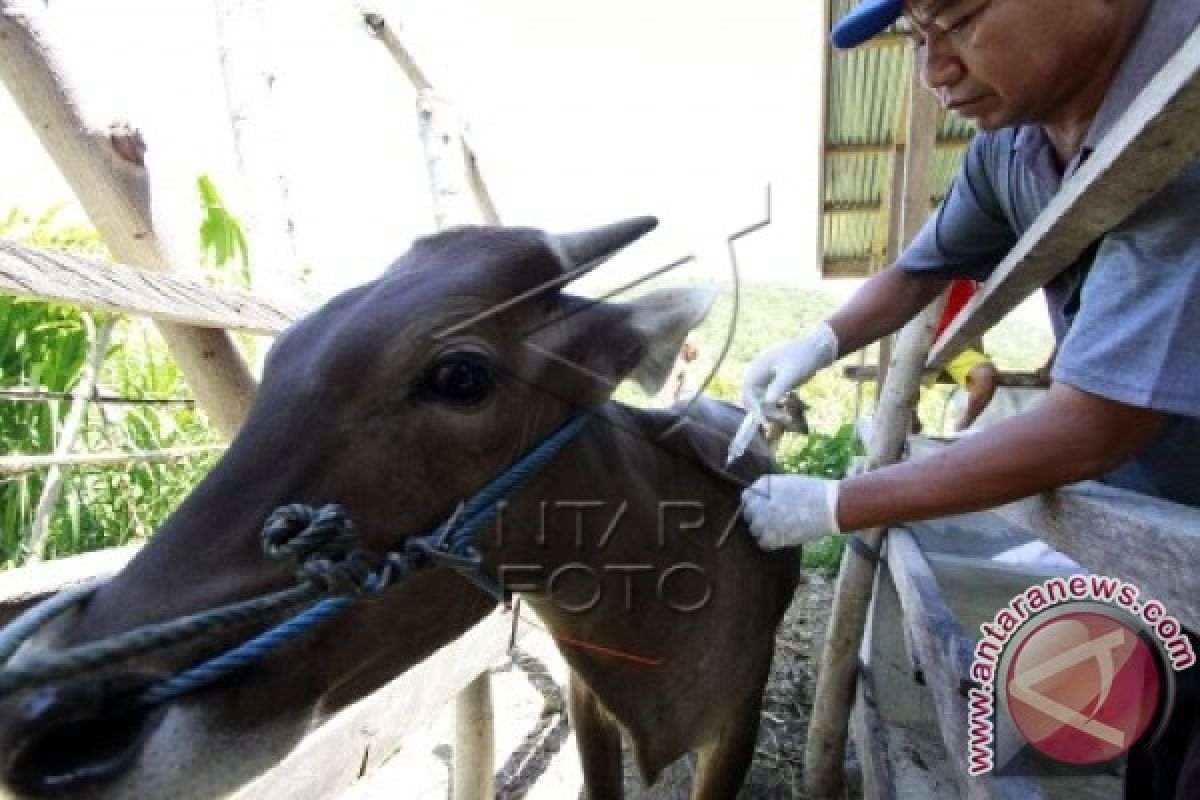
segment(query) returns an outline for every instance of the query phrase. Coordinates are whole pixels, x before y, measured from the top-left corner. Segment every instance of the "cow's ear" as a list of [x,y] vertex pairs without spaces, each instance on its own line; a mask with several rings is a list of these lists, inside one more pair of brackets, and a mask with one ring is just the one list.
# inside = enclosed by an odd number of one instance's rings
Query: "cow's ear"
[[629,303],[630,323],[643,340],[644,346],[641,359],[628,376],[647,394],[656,394],[668,379],[687,334],[707,316],[716,298],[716,290],[709,288],[689,288],[685,289],[664,289],[651,292]]

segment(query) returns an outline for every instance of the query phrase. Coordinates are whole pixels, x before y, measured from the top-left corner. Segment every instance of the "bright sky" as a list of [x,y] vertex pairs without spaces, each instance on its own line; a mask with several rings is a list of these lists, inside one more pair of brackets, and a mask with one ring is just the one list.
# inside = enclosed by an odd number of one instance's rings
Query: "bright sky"
[[[455,101],[470,123],[486,175],[505,221],[563,231],[646,212],[660,216],[664,227],[630,259],[649,267],[690,251],[708,252],[725,234],[761,218],[767,181],[773,186],[774,224],[739,248],[739,264],[750,279],[805,283],[816,282],[817,162],[820,111],[821,1],[813,0],[424,0],[380,4],[441,92]],[[360,29],[350,0],[265,0],[281,134],[278,151],[288,175],[302,258],[313,265],[319,282],[330,289],[370,278],[431,225],[427,178],[416,129],[413,91],[384,48]],[[60,36],[68,69],[95,123],[126,117],[143,130],[155,170],[167,176],[174,206],[199,214],[193,181],[200,173],[211,173],[235,213],[241,200],[217,55],[215,13],[210,0],[50,0],[53,29]],[[0,207],[40,208],[70,196],[6,94],[0,99]],[[710,269],[727,274],[725,262],[716,258]]]

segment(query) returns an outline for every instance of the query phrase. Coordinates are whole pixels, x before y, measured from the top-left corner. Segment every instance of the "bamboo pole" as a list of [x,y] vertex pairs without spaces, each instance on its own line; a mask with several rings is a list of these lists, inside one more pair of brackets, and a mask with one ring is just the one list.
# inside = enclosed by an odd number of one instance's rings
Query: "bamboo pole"
[[0,456],[0,479],[6,479],[39,469],[51,467],[73,467],[133,463],[162,463],[203,454],[219,452],[225,449],[226,445],[198,445],[151,451],[129,452],[115,452],[54,455],[18,455]]
[[[807,743],[805,761],[806,786],[813,798],[833,798],[840,792],[849,717],[854,699],[858,667],[858,651],[863,634],[876,564],[847,547],[838,576],[829,626],[823,649]],[[868,453],[868,470],[898,462],[909,430],[922,371],[945,300],[943,295],[903,328],[898,337],[890,365],[880,396]],[[906,243],[916,234],[928,213],[929,184],[938,111],[937,101],[920,83],[918,70],[912,69],[905,152],[905,186],[900,206],[902,234]],[[886,531],[880,527],[860,534],[863,540],[878,553]]]
[[[94,129],[83,119],[77,99],[43,29],[41,4],[28,0],[0,0],[0,77],[117,260],[150,270],[169,271],[171,267],[166,245],[157,234],[150,215],[150,184],[145,162],[145,145],[138,133],[127,126],[113,126],[101,132]],[[228,332],[160,322],[158,328],[207,414],[225,435],[232,438],[248,412],[257,386]]]
[[[110,317],[93,326],[94,336],[88,359],[78,381],[71,404],[54,451],[54,457],[60,459],[70,454],[80,431],[106,355],[110,338],[116,322],[116,317]],[[47,472],[32,523],[23,548],[27,562],[38,562],[43,560],[46,541],[49,534],[52,515],[59,498],[66,471],[63,464],[55,463]]]
[[[157,397],[139,398],[102,394],[95,390],[86,398],[90,403],[98,405],[167,406],[194,407],[194,400],[183,398],[165,398]],[[74,393],[44,391],[40,390],[5,389],[0,391],[0,401],[28,403],[41,402],[72,401],[75,397]]]

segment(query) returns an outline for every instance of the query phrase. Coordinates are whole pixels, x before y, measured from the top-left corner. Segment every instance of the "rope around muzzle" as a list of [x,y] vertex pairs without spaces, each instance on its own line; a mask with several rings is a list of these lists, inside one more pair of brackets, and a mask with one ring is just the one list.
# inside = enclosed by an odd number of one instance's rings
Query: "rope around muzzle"
[[[480,529],[499,514],[505,501],[522,488],[584,427],[590,417],[578,414],[474,494],[432,533],[407,538],[398,549],[375,555],[357,548],[358,533],[341,508],[333,504],[316,508],[298,503],[281,507],[269,516],[261,534],[265,553],[274,558],[296,560],[298,586],[221,607],[138,628],[94,642],[35,657],[22,664],[0,668],[0,699],[22,690],[57,683],[152,652],[233,629],[319,601],[294,616],[216,656],[146,688],[132,702],[139,707],[166,703],[228,676],[367,597],[424,570],[440,566],[452,568],[495,597],[503,600],[503,592],[487,571],[473,542]],[[20,615],[0,632],[0,663],[6,663],[22,644],[53,619],[83,603],[104,583],[95,582],[63,591]]]

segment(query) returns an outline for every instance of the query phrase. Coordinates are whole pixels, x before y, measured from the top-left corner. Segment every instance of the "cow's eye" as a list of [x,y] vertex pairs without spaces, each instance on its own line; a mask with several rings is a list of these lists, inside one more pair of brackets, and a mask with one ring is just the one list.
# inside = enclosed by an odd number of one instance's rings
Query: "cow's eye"
[[426,399],[461,407],[476,406],[486,398],[494,385],[490,363],[479,353],[454,353],[440,357],[429,367],[421,384],[421,393]]

